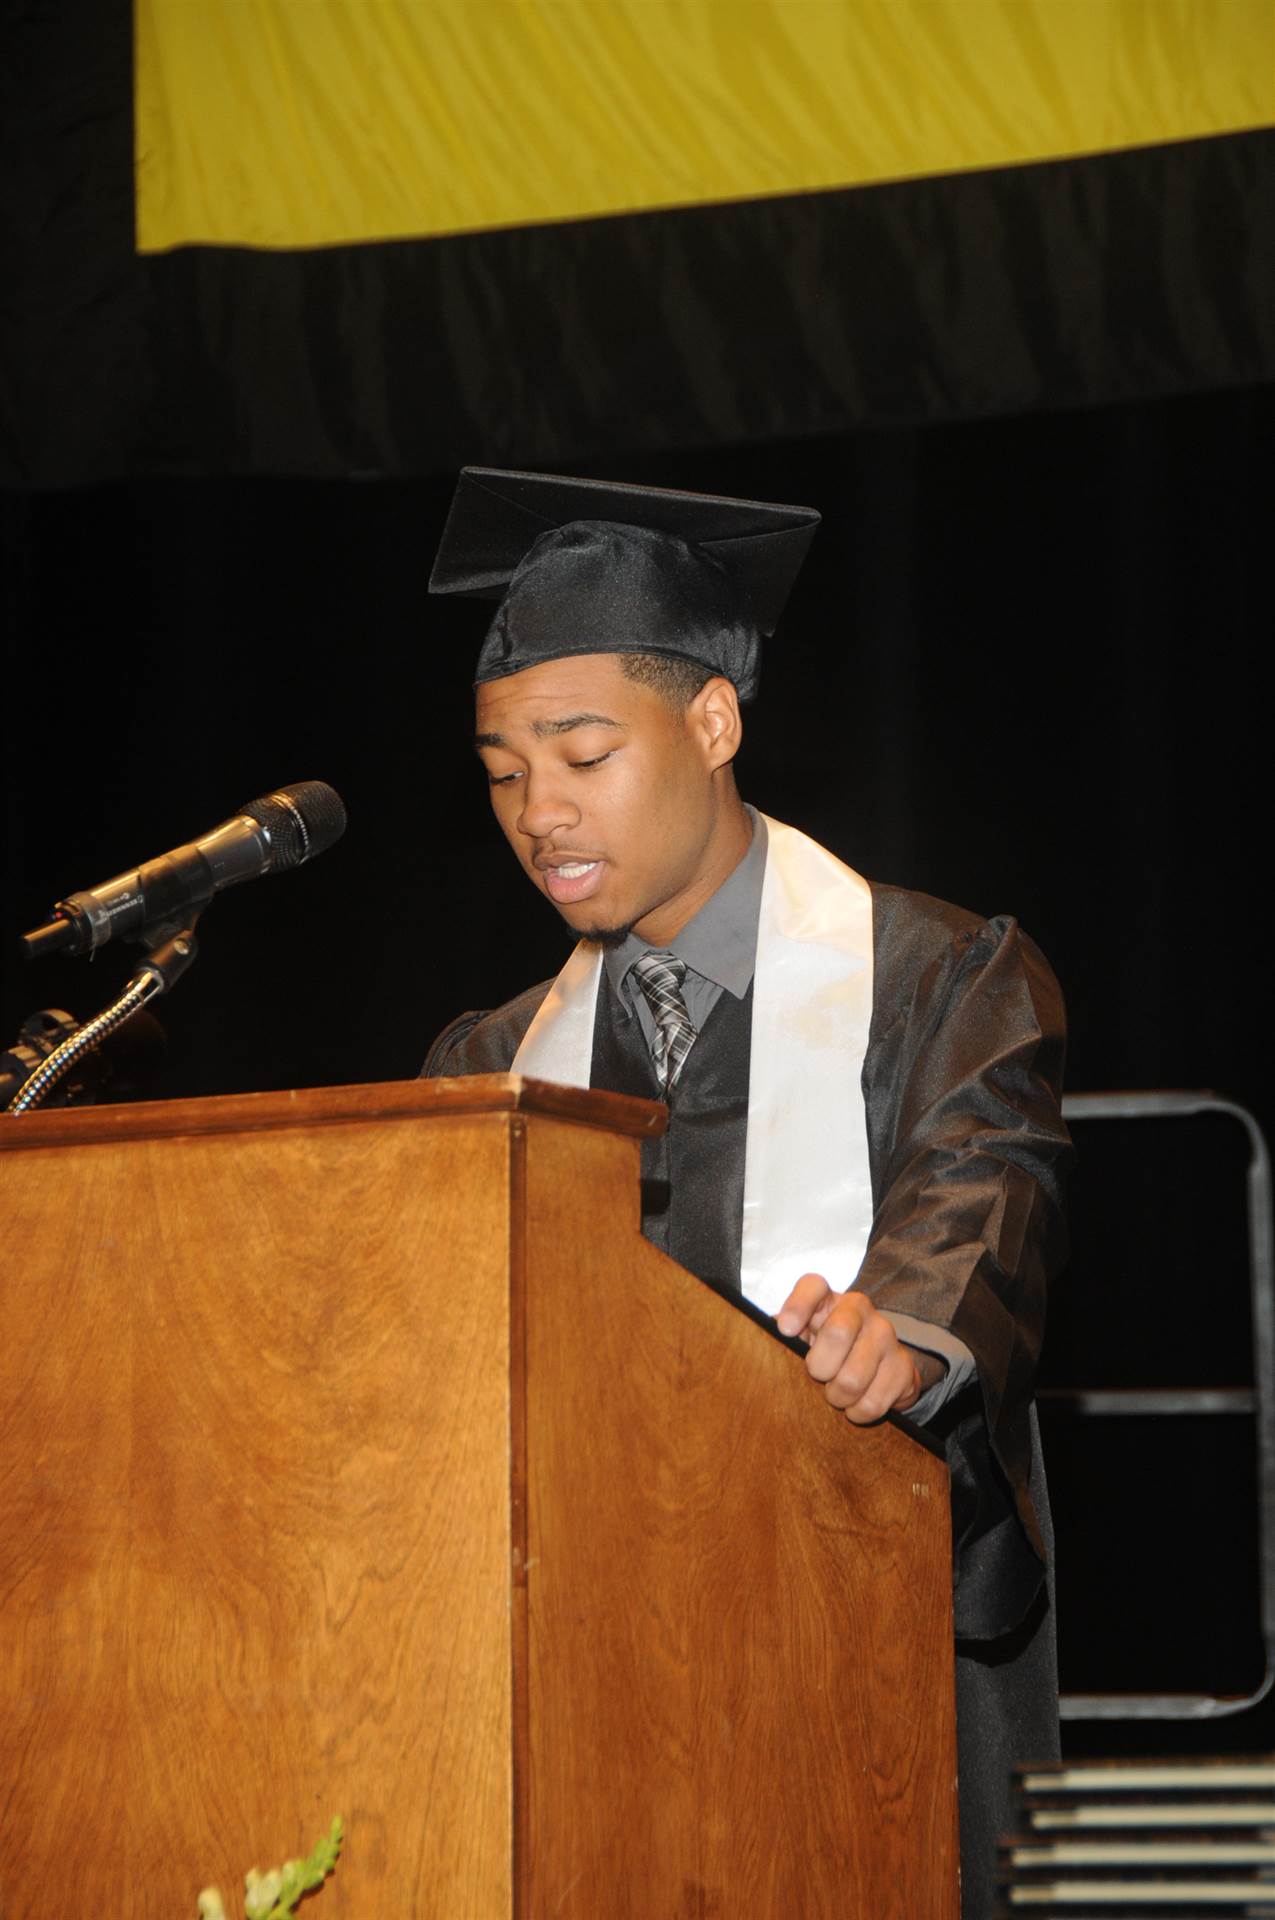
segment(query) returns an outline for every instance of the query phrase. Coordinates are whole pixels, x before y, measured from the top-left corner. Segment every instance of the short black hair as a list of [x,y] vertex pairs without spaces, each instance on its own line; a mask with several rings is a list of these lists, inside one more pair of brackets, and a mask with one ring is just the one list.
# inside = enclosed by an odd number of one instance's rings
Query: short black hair
[[714,670],[701,662],[684,657],[653,653],[619,654],[623,674],[631,680],[651,689],[677,711],[683,711],[708,681],[715,677]]

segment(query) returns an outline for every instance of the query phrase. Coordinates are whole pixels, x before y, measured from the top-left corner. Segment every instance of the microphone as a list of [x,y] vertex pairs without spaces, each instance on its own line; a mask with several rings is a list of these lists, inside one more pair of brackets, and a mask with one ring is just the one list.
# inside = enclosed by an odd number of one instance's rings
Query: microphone
[[277,789],[239,808],[239,812],[196,841],[55,904],[50,921],[21,936],[28,958],[59,952],[74,954],[91,952],[113,938],[140,939],[185,925],[221,889],[263,875],[295,868],[333,845],[345,830],[346,812],[339,795],[324,782],[306,781]]

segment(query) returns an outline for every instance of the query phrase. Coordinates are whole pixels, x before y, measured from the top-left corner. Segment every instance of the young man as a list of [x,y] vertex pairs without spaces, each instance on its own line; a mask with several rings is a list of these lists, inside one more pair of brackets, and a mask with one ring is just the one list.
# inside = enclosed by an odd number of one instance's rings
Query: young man
[[988,922],[925,897],[867,883],[813,842],[744,805],[734,780],[741,702],[754,692],[761,635],[772,629],[818,519],[810,510],[470,469],[463,475],[431,583],[433,590],[504,593],[477,668],[477,741],[497,819],[531,881],[580,938],[562,973],[491,1013],[462,1015],[433,1045],[425,1071],[454,1075],[505,1070],[668,1100],[669,1132],[643,1148],[643,1233],[709,1284],[748,1298],[809,1344],[807,1368],[832,1405],[859,1423],[906,1411],[944,1438],[953,1479],[963,1894],[965,1920],[991,1913],[996,1836],[1007,1818],[1011,1766],[1057,1752],[1056,1678],[1046,1576],[1049,1519],[1030,1397],[1048,1274],[1061,1252],[1060,1177],[1068,1150],[1058,1106],[1063,1044],[1062,1004],[1047,965],[1011,919]]

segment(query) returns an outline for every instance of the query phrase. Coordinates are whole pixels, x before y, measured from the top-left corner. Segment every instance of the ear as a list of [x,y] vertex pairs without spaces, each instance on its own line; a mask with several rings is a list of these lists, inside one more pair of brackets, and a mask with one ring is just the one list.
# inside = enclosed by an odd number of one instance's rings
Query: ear
[[686,724],[703,752],[708,770],[713,771],[730,763],[738,752],[742,737],[742,724],[737,693],[733,683],[725,677],[715,676],[705,683],[689,704],[686,713]]

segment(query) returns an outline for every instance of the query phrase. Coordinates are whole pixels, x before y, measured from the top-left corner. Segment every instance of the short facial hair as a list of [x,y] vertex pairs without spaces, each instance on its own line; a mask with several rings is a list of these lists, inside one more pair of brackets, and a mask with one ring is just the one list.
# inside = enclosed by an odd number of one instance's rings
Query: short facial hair
[[604,949],[615,949],[623,945],[632,932],[632,924],[607,928],[596,925],[583,931],[583,939]]

